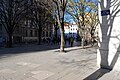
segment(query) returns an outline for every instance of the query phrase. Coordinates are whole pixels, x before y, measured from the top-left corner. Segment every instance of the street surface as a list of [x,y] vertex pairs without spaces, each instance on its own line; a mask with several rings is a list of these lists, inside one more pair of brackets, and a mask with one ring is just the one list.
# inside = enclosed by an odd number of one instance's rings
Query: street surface
[[59,50],[59,46],[55,45],[35,45],[31,45],[29,46],[25,46],[10,48],[11,49],[5,48],[0,48],[0,80],[120,80],[120,72],[118,71],[112,71],[101,69],[98,68],[96,64],[96,47],[83,49],[77,46],[65,48],[66,52],[67,53],[60,53]]

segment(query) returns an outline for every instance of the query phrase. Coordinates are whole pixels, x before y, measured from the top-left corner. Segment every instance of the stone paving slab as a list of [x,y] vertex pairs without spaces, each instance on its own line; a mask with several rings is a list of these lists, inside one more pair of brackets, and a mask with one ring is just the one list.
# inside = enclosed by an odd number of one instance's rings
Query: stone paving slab
[[8,74],[6,73],[11,74],[16,72],[16,71],[9,69],[2,69],[1,71],[0,69],[0,73],[5,73]]
[[17,62],[19,63],[15,63],[20,66],[24,66],[34,68],[41,66],[38,64],[25,62]]
[[54,73],[47,71],[34,71],[30,73],[34,74],[32,77],[38,80],[43,80],[53,75],[54,75]]
[[38,80],[32,77],[30,77],[28,78],[23,79],[26,80]]
[[30,65],[30,63],[24,62],[18,62],[17,65],[24,66]]

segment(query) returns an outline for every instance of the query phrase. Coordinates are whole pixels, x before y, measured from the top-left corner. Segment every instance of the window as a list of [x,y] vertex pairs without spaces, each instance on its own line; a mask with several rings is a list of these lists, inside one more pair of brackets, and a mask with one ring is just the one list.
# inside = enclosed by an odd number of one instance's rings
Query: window
[[35,37],[37,37],[37,30],[35,30]]
[[30,37],[33,37],[33,30],[30,30]]
[[26,38],[28,35],[28,31],[26,29],[25,34]]
[[45,32],[43,30],[42,35],[44,38],[45,36]]
[[51,32],[49,32],[49,38],[51,36]]
[[27,23],[28,23],[28,27],[30,27],[31,21],[32,20],[28,20]]
[[26,27],[27,24],[27,21],[25,19],[24,23]]
[[46,37],[48,37],[48,32],[46,32]]

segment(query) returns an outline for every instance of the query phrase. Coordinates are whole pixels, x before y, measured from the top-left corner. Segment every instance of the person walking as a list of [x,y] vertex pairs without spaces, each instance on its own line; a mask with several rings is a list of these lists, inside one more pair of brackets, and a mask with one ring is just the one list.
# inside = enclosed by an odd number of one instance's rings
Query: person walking
[[72,37],[71,36],[70,41],[71,47],[73,47],[74,38]]

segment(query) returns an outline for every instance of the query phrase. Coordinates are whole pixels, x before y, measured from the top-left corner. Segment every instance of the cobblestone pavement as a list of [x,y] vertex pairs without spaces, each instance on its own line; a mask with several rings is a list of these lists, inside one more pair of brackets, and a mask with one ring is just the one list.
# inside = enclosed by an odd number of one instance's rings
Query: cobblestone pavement
[[[56,47],[42,45],[40,46],[34,46],[22,47],[20,48],[18,47],[10,49],[0,49],[0,80],[99,80],[120,80],[120,75],[118,71],[110,71],[102,69],[98,69],[98,68],[96,65],[96,50],[95,46],[94,48],[81,49],[80,47],[76,47],[66,48],[65,47],[66,53],[60,53],[58,49],[55,49]],[[46,47],[47,49],[44,48]],[[48,48],[51,47],[53,48]]]

